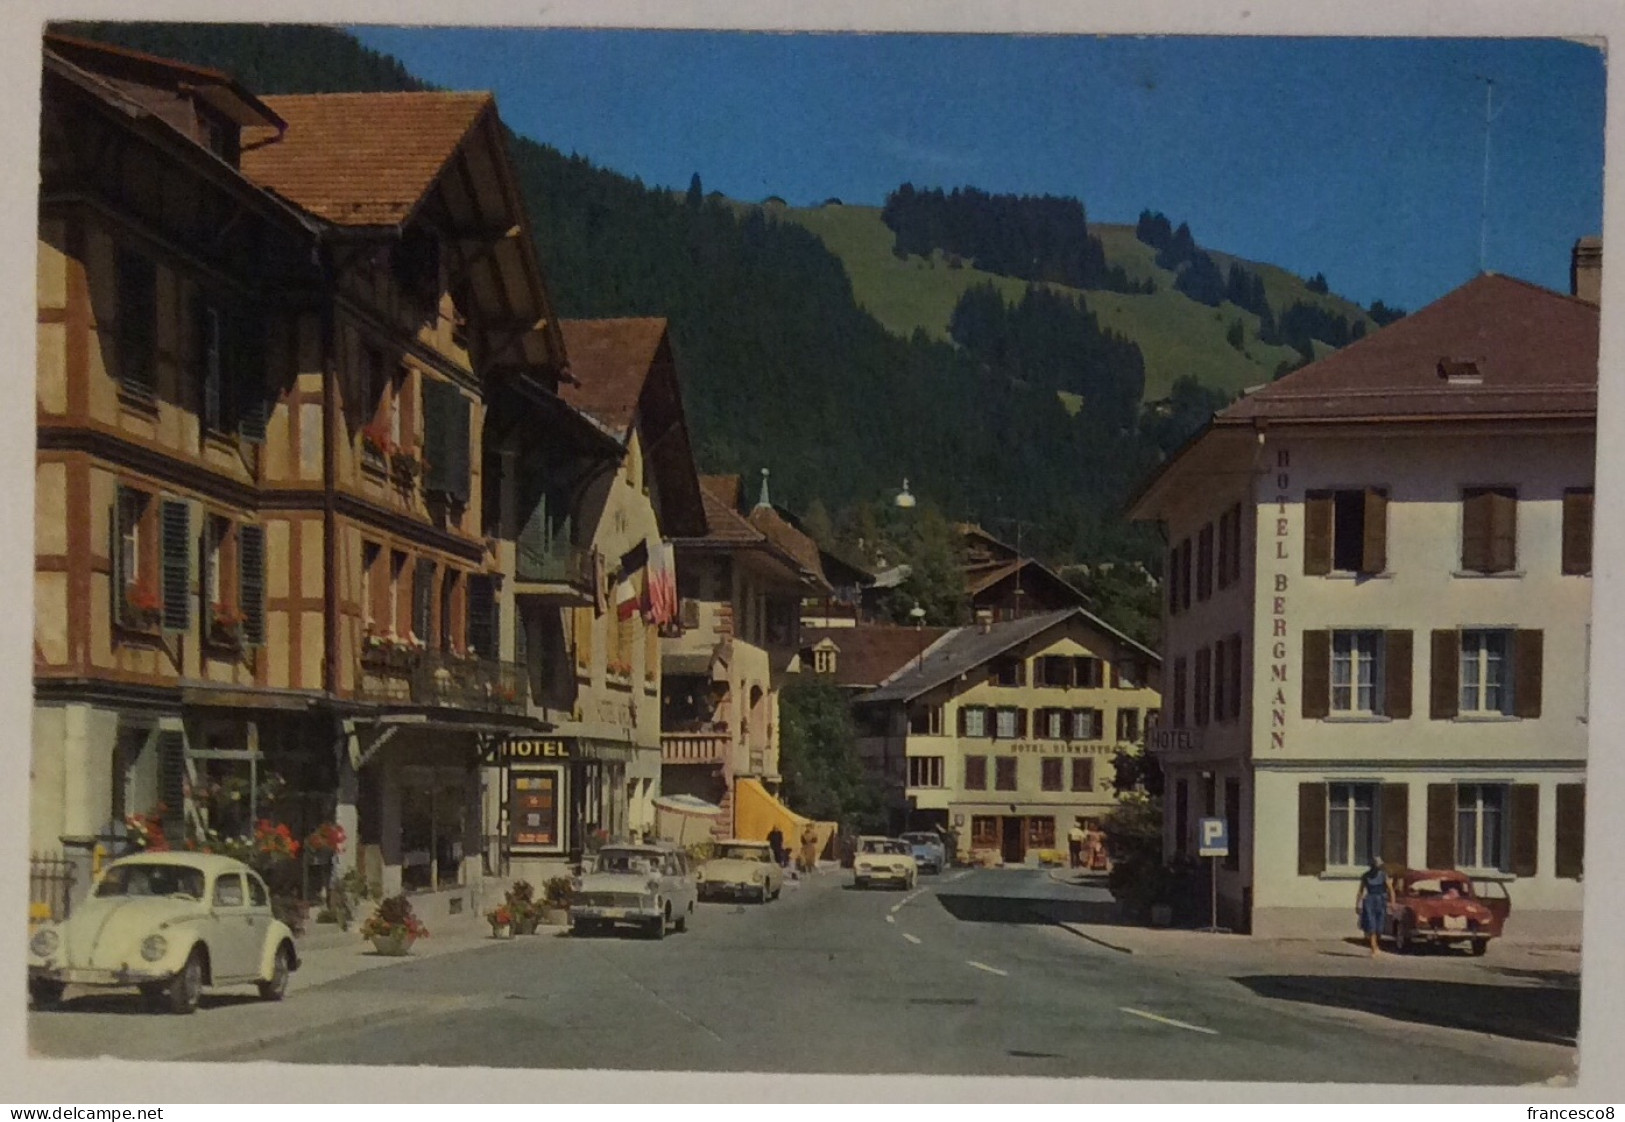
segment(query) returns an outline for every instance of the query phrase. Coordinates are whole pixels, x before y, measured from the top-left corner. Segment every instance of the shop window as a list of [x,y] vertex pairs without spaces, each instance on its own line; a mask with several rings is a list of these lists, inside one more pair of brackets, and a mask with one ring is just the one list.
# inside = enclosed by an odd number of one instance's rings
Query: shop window
[[998,817],[989,815],[973,815],[971,821],[971,846],[977,849],[992,849],[999,847],[999,834]]
[[463,786],[427,775],[414,775],[409,772],[403,775],[400,787],[402,886],[409,890],[424,890],[461,883],[461,877],[466,800]]
[[1055,821],[1053,817],[1035,817],[1026,818],[1025,842],[1027,850],[1042,849],[1055,849]]

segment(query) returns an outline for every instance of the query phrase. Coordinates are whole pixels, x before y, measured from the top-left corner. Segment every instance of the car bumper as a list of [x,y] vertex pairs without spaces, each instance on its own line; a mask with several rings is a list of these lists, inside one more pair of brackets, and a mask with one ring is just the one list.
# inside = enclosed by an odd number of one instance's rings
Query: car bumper
[[74,967],[31,964],[28,969],[29,981],[50,981],[67,985],[86,986],[123,987],[168,981],[176,971],[149,967],[137,969],[127,965],[116,969]]
[[699,894],[706,897],[753,897],[767,890],[768,886],[764,883],[736,883],[706,882],[698,887]]
[[860,882],[887,882],[906,883],[909,876],[908,872],[886,870],[888,871],[870,870],[872,871],[855,871],[855,879]]
[[657,909],[636,907],[571,906],[570,915],[570,925],[574,926],[583,920],[601,923],[648,923],[663,918],[663,913]]

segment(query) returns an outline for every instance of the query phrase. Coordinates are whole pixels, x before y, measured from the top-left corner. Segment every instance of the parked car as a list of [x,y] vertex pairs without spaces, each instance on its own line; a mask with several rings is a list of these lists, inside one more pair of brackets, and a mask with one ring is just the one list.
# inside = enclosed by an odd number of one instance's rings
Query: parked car
[[878,881],[898,884],[905,888],[912,888],[917,878],[918,868],[910,843],[902,840],[873,836],[859,837],[854,865],[854,887],[863,888]]
[[89,897],[63,922],[44,925],[31,934],[28,951],[29,993],[37,1009],[58,1004],[67,986],[138,987],[151,1007],[185,1015],[197,1009],[201,988],[254,984],[266,1001],[284,997],[290,974],[300,966],[291,929],[273,917],[268,890],[256,872],[242,863],[224,856],[165,852],[133,855],[108,864]]
[[1468,943],[1474,955],[1484,955],[1490,939],[1501,935],[1511,906],[1505,886],[1493,881],[1475,880],[1456,870],[1407,870],[1394,877],[1389,903],[1388,932],[1401,953],[1420,943],[1448,944]]
[[698,869],[695,875],[698,898],[702,900],[724,897],[750,899],[764,904],[771,899],[777,899],[782,890],[784,872],[774,860],[771,848],[767,842],[728,840],[718,843],[715,856]]
[[665,843],[609,844],[602,848],[572,896],[569,921],[573,935],[592,934],[622,924],[640,928],[656,939],[664,938],[668,928],[685,931],[696,907],[697,883],[684,850]]
[[946,865],[946,848],[942,838],[933,832],[921,831],[903,833],[900,839],[909,843],[920,871],[935,874],[940,873]]

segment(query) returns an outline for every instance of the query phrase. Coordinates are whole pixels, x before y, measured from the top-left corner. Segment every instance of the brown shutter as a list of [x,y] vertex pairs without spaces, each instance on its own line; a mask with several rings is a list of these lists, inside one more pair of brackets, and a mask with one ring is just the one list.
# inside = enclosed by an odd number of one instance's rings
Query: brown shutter
[[1564,492],[1562,539],[1562,573],[1566,575],[1588,575],[1591,570],[1593,519],[1593,492],[1589,489],[1572,489]]
[[1330,711],[1330,632],[1325,630],[1303,632],[1302,716],[1306,719],[1317,719],[1326,717]]
[[1459,709],[1459,672],[1460,642],[1459,633],[1454,630],[1433,630],[1431,639],[1430,692],[1430,719],[1448,719],[1456,716]]
[[1408,799],[1409,783],[1382,783],[1380,791],[1380,854],[1385,865],[1391,873],[1406,866],[1408,862]]
[[1455,824],[1457,805],[1456,787],[1452,784],[1428,784],[1427,808],[1426,865],[1432,869],[1451,869],[1455,864]]
[[957,711],[957,735],[962,738],[967,735],[967,707],[961,705]]
[[1333,493],[1328,491],[1311,491],[1306,495],[1305,512],[1305,539],[1304,572],[1308,575],[1325,575],[1331,571],[1334,512]]
[[1199,728],[1209,723],[1212,672],[1211,651],[1204,646],[1195,653],[1193,709],[1193,721]]
[[1025,738],[1028,731],[1028,711],[1024,708],[1016,709],[1016,734],[1018,738]]
[[1515,633],[1513,660],[1514,686],[1514,715],[1523,718],[1537,718],[1541,716],[1543,665],[1543,632],[1539,630],[1520,630]]
[[1490,571],[1495,572],[1513,571],[1516,567],[1516,517],[1517,507],[1516,492],[1501,490],[1492,493],[1490,500],[1491,519],[1490,526]]
[[1462,570],[1478,572],[1490,571],[1491,494],[1483,491],[1470,491],[1465,494],[1463,502],[1463,528],[1461,562]]
[[1580,879],[1583,870],[1584,830],[1584,783],[1556,785],[1555,854],[1555,876],[1564,879]]
[[1537,784],[1513,784],[1510,789],[1510,864],[1512,874],[1521,877],[1534,877],[1537,871],[1539,825],[1539,789]]
[[1178,545],[1169,547],[1166,560],[1165,577],[1169,616],[1177,615],[1179,611],[1179,599],[1180,595],[1178,577],[1179,553]]
[[1181,610],[1187,610],[1191,607],[1192,585],[1192,555],[1193,549],[1191,539],[1187,538],[1181,544],[1180,576],[1181,590]]
[[1364,493],[1364,532],[1362,546],[1361,572],[1369,574],[1382,573],[1387,568],[1386,547],[1386,517],[1387,497],[1385,491],[1368,487]]
[[1396,719],[1409,719],[1412,714],[1412,677],[1413,673],[1412,634],[1409,630],[1391,630],[1384,634],[1384,690],[1383,711],[1386,716]]
[[1299,784],[1298,876],[1317,876],[1326,869],[1326,841],[1327,790],[1324,783],[1306,782]]

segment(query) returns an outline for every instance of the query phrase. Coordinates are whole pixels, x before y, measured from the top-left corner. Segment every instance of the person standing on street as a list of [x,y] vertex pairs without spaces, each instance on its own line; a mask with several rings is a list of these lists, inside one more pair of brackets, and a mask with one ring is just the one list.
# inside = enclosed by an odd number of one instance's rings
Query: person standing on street
[[783,867],[785,863],[784,837],[778,826],[774,825],[768,834],[766,839],[770,847],[775,865]]
[[1068,833],[1070,867],[1077,868],[1083,863],[1083,852],[1087,836],[1082,819],[1075,819],[1074,824]]
[[1388,882],[1380,857],[1372,856],[1370,867],[1361,876],[1357,892],[1356,909],[1361,931],[1368,936],[1371,957],[1379,955],[1379,938],[1386,926],[1388,899]]
[[818,855],[818,834],[813,824],[808,822],[801,835],[801,862],[805,871],[810,873],[816,871]]

